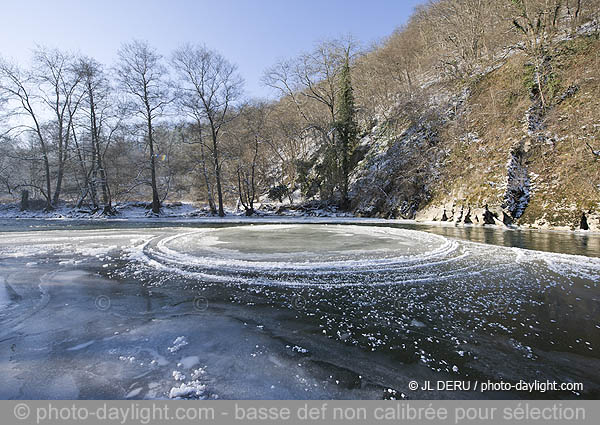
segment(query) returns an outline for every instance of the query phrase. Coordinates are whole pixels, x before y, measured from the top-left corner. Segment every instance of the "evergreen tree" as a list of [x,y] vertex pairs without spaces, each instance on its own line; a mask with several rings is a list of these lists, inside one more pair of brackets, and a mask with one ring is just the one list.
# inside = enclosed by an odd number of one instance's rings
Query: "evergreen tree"
[[341,163],[339,168],[340,176],[340,188],[342,199],[341,206],[346,210],[349,206],[350,202],[348,193],[349,191],[349,177],[353,167],[352,156],[356,143],[358,131],[355,116],[355,108],[353,90],[351,82],[349,52],[346,50],[345,60],[340,75],[340,86],[338,104],[336,129],[338,134],[338,155]]

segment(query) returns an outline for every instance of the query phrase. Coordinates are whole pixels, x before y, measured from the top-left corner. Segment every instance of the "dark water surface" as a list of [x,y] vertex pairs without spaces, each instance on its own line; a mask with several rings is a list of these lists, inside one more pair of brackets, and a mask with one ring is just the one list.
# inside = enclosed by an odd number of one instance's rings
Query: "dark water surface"
[[[460,398],[600,398],[600,237],[575,233],[389,223],[380,221],[318,220],[284,220],[262,219],[252,226],[245,222],[128,221],[0,220],[0,383],[0,398],[160,398],[179,395],[189,398],[243,398],[374,399],[393,396],[415,399]],[[482,392],[472,385],[500,381],[514,384],[520,380],[583,384],[583,388],[551,392],[504,391]],[[412,380],[422,384],[459,380],[472,386],[464,391],[409,390]]]

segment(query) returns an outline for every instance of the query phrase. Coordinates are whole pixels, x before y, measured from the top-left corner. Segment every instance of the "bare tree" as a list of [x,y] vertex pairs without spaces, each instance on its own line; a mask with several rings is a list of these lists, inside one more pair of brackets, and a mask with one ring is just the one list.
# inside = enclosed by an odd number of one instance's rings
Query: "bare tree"
[[587,142],[586,141],[586,145],[590,150],[592,154],[595,158],[600,158],[600,150],[596,150]]
[[546,107],[546,99],[544,93],[544,83],[547,73],[547,65],[548,49],[553,37],[560,29],[560,25],[562,17],[562,10],[564,6],[564,0],[511,0],[515,10],[515,15],[513,21],[514,26],[523,37],[524,49],[530,56],[534,62],[534,76],[536,85],[542,108]]
[[217,190],[219,216],[224,216],[220,147],[220,134],[223,128],[232,118],[231,110],[237,100],[241,96],[243,81],[237,72],[237,68],[218,53],[203,46],[185,45],[174,52],[172,63],[179,76],[178,84],[180,103],[189,116],[193,117],[199,129],[206,124],[212,144],[211,149],[213,167]]
[[56,49],[39,48],[34,52],[34,70],[41,93],[41,100],[49,109],[53,116],[54,136],[56,144],[57,174],[55,187],[52,202],[55,206],[58,202],[61,194],[66,164],[69,158],[69,145],[71,140],[73,121],[79,105],[82,95],[77,89],[81,81],[81,76],[74,67],[74,58],[71,54],[62,52]]
[[279,164],[279,171],[274,173],[273,178],[273,186],[286,186],[289,201],[293,204],[293,193],[297,188],[299,176],[297,162],[307,157],[312,149],[312,144],[306,139],[298,136],[305,124],[302,119],[296,114],[294,108],[287,102],[281,101],[277,104],[273,105],[269,114],[269,119],[267,122],[269,137],[263,139],[269,148],[270,153],[273,157],[271,161],[275,164]]
[[104,215],[112,215],[114,212],[105,162],[105,154],[110,145],[114,134],[120,125],[121,118],[113,106],[112,90],[101,64],[91,58],[84,57],[79,59],[78,65],[78,71],[82,77],[84,89],[84,107],[83,114],[87,123],[84,128],[89,135],[92,158],[90,168],[85,177],[86,182],[95,205],[95,198],[96,186],[99,185],[102,196],[102,209]]
[[[342,40],[325,41],[317,45],[313,51],[302,54],[295,59],[281,61],[266,71],[262,80],[264,84],[277,90],[282,95],[292,101],[298,112],[305,121],[308,127],[320,131],[325,139],[331,143],[331,129],[336,119],[336,101],[339,88],[338,83],[338,77],[344,63],[347,51],[352,57],[355,53],[357,47],[352,39]],[[325,109],[327,117],[323,117],[314,107],[315,103]]]
[[357,47],[352,38],[322,42],[313,51],[301,55],[295,59],[280,62],[268,70],[263,77],[264,84],[277,90],[289,101],[293,104],[305,123],[303,129],[296,137],[312,137],[317,135],[320,140],[321,163],[319,168],[322,179],[321,190],[327,198],[332,196],[336,186],[343,192],[343,183],[340,179],[341,162],[336,130],[338,109],[337,104],[340,89],[339,80],[341,72],[344,68],[344,64],[356,54]]
[[254,215],[254,203],[260,190],[264,187],[265,177],[262,171],[266,159],[265,150],[269,145],[270,134],[267,123],[271,109],[265,102],[255,101],[243,105],[235,127],[229,131],[233,140],[232,155],[236,158],[235,173],[237,180],[237,187],[239,202],[244,207],[246,216]]
[[469,75],[484,62],[483,59],[491,53],[490,39],[494,33],[506,31],[503,16],[504,3],[495,0],[443,0],[439,1],[430,1],[426,10],[422,12],[420,18],[422,22],[429,30],[426,37],[435,50],[444,69],[450,71],[451,76]]
[[152,212],[156,214],[160,213],[160,199],[157,186],[154,132],[155,121],[163,115],[165,108],[169,102],[169,96],[168,85],[165,81],[167,71],[162,62],[162,58],[147,42],[139,41],[133,41],[122,46],[118,52],[119,60],[116,73],[122,89],[130,97],[132,110],[145,121],[145,133],[149,154],[149,164],[151,176],[152,202]]
[[[209,172],[210,160],[207,156],[210,149],[206,139],[206,129],[202,121],[195,118],[193,122],[188,126],[188,131],[182,131],[180,135],[182,141],[182,145],[192,147],[189,157],[194,163],[193,171],[199,168],[200,177],[203,182],[207,200],[211,214],[217,215],[217,208],[214,199],[214,192],[213,183],[214,179],[211,173]],[[188,132],[192,134],[188,136]],[[180,102],[183,99],[179,98]]]
[[31,73],[22,71],[17,65],[15,65],[0,60],[0,97],[8,99],[7,114],[6,118],[10,125],[3,135],[8,134],[18,138],[24,133],[33,135],[41,154],[41,159],[43,166],[45,185],[41,186],[34,185],[46,199],[46,210],[53,210],[49,152],[49,148],[43,128],[41,109],[38,102],[39,98],[36,79]]

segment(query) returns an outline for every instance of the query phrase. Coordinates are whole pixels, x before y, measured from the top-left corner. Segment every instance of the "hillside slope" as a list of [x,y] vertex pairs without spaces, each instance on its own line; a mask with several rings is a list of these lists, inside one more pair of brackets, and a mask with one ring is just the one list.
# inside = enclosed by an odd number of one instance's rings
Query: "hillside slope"
[[393,122],[380,120],[360,142],[366,154],[355,172],[353,188],[355,212],[360,215],[415,218],[419,220],[447,220],[456,222],[482,224],[486,204],[499,223],[503,221],[529,227],[578,229],[584,212],[591,230],[600,230],[600,159],[592,150],[600,150],[600,41],[594,36],[581,36],[557,42],[551,53],[548,68],[546,108],[542,108],[533,92],[533,71],[524,54],[516,52],[499,67],[471,81],[451,84],[432,84],[424,91],[430,113],[422,114],[420,120],[408,119],[409,111]]

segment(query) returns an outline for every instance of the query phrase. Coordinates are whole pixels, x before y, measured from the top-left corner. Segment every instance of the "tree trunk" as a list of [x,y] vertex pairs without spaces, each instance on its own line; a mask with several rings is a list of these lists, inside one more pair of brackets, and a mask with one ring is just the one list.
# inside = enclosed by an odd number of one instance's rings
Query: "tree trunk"
[[160,214],[160,201],[157,188],[156,178],[155,159],[152,126],[151,112],[149,106],[147,105],[147,125],[148,137],[150,156],[151,176],[152,196],[152,212],[156,214]]
[[[55,191],[52,200],[53,205],[57,204],[59,200],[62,187],[62,182],[64,175],[64,171],[65,155],[66,147],[64,143],[63,126],[62,122],[59,123],[58,132],[58,168],[56,184]],[[59,118],[61,122],[62,118]]]
[[56,186],[54,194],[52,199],[52,203],[53,205],[57,205],[58,201],[59,201],[60,193],[62,189],[62,182],[64,174],[64,167],[61,160],[59,160],[58,172],[57,175]]
[[112,211],[112,202],[108,188],[107,179],[106,173],[104,169],[100,158],[98,156],[98,166],[100,174],[102,193],[102,202],[105,209],[107,208]]
[[112,214],[112,204],[109,191],[106,173],[103,164],[101,147],[99,142],[100,136],[98,130],[93,90],[90,83],[88,83],[88,90],[90,101],[90,113],[92,136],[93,151],[95,152],[95,164],[100,175],[102,195],[103,210],[103,214]]
[[214,201],[214,197],[212,188],[206,167],[206,158],[204,149],[204,145],[202,139],[202,135],[199,131],[200,141],[201,161],[202,171],[207,193],[207,198],[210,210],[213,215],[217,213],[217,210]]
[[23,211],[28,209],[29,207],[29,193],[27,190],[23,190],[21,193],[20,210]]
[[212,129],[213,153],[213,157],[215,174],[215,178],[217,187],[218,203],[218,215],[223,218],[225,215],[223,207],[223,201],[221,181],[221,170],[219,161],[218,150],[217,135],[213,125],[211,125]]
[[50,168],[47,147],[45,142],[39,125],[36,117],[32,114],[36,127],[36,131],[41,148],[42,152],[44,168],[46,184],[46,192],[42,194],[46,197],[46,210],[50,211],[54,209],[52,204],[51,187]]
[[46,201],[46,210],[54,210],[52,202],[51,191],[50,167],[47,152],[46,146],[44,142],[42,142],[42,147],[44,167],[45,171],[46,185],[46,195],[45,193]]
[[254,202],[256,195],[256,185],[255,181],[256,171],[256,164],[258,156],[259,141],[257,136],[255,136],[254,156],[253,157],[251,171],[250,189],[249,198],[249,204],[252,215],[254,212]]
[[92,168],[88,171],[85,164],[85,159],[83,155],[74,130],[73,128],[73,138],[82,175],[84,176],[83,189],[80,184],[81,195],[76,208],[81,208],[86,197],[90,194],[93,208],[97,208],[97,204],[96,193],[94,183],[94,177],[95,173],[94,166],[95,150],[92,144]]

